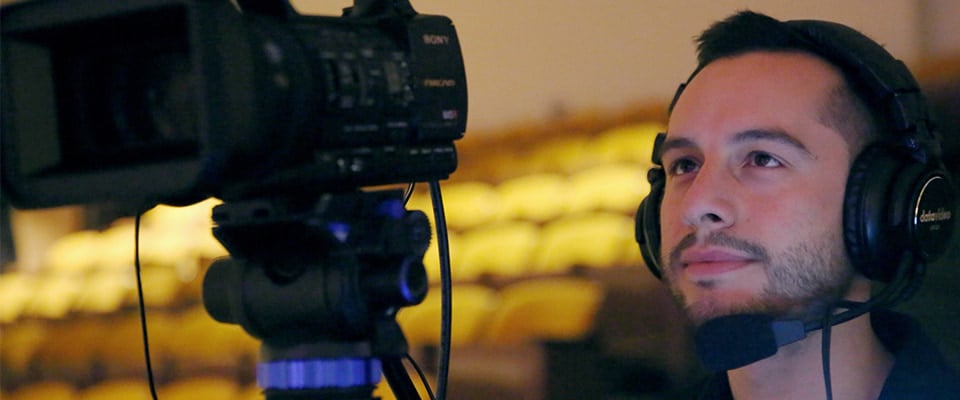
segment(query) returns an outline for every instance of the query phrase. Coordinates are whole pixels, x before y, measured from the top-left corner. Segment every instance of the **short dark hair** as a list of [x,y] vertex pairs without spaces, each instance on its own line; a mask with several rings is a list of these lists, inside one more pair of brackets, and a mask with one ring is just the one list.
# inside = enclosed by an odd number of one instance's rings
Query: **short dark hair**
[[712,25],[697,38],[697,53],[698,65],[690,79],[706,66],[719,59],[735,57],[750,52],[788,52],[810,54],[834,66],[843,78],[843,84],[831,91],[825,100],[818,117],[822,123],[837,130],[849,145],[851,152],[855,154],[876,137],[878,116],[868,104],[869,99],[859,91],[845,71],[811,46],[810,42],[799,36],[791,26],[784,22],[763,14],[747,10],[737,13]]

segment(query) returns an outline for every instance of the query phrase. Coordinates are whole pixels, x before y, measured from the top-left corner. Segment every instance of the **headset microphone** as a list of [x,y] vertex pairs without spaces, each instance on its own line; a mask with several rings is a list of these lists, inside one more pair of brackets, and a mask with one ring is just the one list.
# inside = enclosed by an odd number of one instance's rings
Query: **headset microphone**
[[[723,316],[709,320],[699,327],[695,334],[696,353],[705,367],[714,372],[726,371],[748,365],[776,354],[779,348],[806,338],[807,333],[818,330],[824,330],[824,336],[829,336],[828,330],[833,326],[846,322],[865,314],[876,308],[889,306],[911,296],[918,287],[926,266],[921,262],[918,268],[920,273],[908,275],[902,267],[892,283],[865,302],[842,300],[827,309],[824,318],[806,321],[795,319],[776,319],[768,314],[738,314]],[[911,257],[905,257],[902,263],[918,263]],[[832,313],[837,309],[845,310],[837,314]]]
[[[877,304],[873,302],[862,303],[843,301],[838,307],[848,309],[838,315],[829,315],[822,319],[805,322],[797,319],[777,320],[767,314],[734,314],[711,319],[698,328],[695,337],[696,352],[705,367],[714,372],[726,371],[748,365],[777,354],[778,348],[804,339],[808,333],[851,320],[870,311]],[[831,308],[827,313],[833,313]]]
[[695,338],[696,351],[704,366],[714,372],[724,371],[738,368],[769,357],[775,354],[779,347],[801,340],[806,336],[807,331],[802,321],[798,320],[775,321],[771,316],[763,314],[735,314],[716,318],[708,321],[697,330]]

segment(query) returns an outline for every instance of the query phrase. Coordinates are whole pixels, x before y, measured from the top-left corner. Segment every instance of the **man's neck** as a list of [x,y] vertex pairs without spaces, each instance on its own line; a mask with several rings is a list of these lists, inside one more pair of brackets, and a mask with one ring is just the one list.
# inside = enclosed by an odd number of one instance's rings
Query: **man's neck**
[[[774,356],[727,373],[735,400],[789,399],[817,399],[826,397],[821,348],[822,331],[815,331],[802,341],[782,347]],[[876,337],[870,324],[869,313],[853,320],[834,326],[831,331],[830,368],[833,397],[837,399],[877,399],[893,363],[893,358]]]

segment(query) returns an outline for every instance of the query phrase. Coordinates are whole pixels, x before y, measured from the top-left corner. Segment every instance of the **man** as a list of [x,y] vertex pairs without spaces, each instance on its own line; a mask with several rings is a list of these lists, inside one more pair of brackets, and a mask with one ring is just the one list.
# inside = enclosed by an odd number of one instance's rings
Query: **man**
[[[838,58],[848,57],[843,49],[830,49],[837,26],[815,22],[782,22],[754,12],[742,12],[712,26],[699,37],[699,67],[674,100],[666,134],[655,151],[663,172],[650,175],[660,203],[644,216],[645,203],[638,212],[638,240],[660,252],[645,258],[664,279],[703,335],[732,336],[720,339],[752,345],[751,334],[726,329],[704,334],[713,321],[740,315],[763,315],[777,321],[800,321],[807,335],[759,357],[726,367],[708,382],[698,398],[771,399],[960,399],[960,380],[909,318],[878,309],[909,295],[914,273],[864,273],[861,264],[879,263],[863,255],[850,226],[851,191],[861,190],[847,181],[848,177],[884,172],[858,169],[857,157],[882,140],[894,141],[885,110],[860,80],[858,66],[838,65]],[[904,246],[898,238],[878,246],[880,264],[892,257],[912,266],[924,264],[920,251],[886,253],[887,249]],[[904,290],[885,303],[875,300],[873,280],[890,282],[891,291]],[[927,183],[948,180],[935,170],[919,174]],[[948,219],[955,200],[950,198],[939,215]],[[652,219],[659,221],[659,228],[642,227]],[[726,351],[708,346],[700,352]],[[901,173],[901,167],[890,167],[892,174]]]

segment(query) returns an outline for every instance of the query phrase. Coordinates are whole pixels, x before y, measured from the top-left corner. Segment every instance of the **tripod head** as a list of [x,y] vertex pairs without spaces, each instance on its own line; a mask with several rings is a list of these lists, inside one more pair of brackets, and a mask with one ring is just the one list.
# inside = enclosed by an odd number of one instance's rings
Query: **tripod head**
[[[424,212],[404,210],[402,191],[359,192],[318,196],[271,198],[223,204],[214,209],[214,234],[229,251],[231,258],[217,261],[210,267],[203,281],[204,304],[211,316],[218,321],[240,325],[252,336],[262,341],[261,359],[257,369],[259,385],[265,390],[268,399],[368,399],[382,373],[397,368],[401,357],[407,353],[407,345],[394,316],[401,307],[417,304],[426,296],[428,284],[422,259],[430,240],[430,224]],[[401,383],[390,381],[391,387]]]

